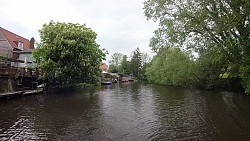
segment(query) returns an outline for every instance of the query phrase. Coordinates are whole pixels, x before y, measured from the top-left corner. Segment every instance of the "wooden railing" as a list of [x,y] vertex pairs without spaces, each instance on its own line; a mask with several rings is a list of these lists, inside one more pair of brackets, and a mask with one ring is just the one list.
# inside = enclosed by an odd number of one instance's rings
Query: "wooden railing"
[[4,76],[19,77],[17,76],[27,77],[31,77],[38,78],[39,73],[38,72],[38,71],[29,70],[26,68],[21,68],[11,67],[8,67],[4,68],[0,68],[0,75]]

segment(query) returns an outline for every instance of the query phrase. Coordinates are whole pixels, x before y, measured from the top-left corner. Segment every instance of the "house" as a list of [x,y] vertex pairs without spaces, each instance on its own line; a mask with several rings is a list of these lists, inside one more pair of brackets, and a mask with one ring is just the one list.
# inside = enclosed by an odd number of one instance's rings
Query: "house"
[[[23,37],[5,29],[1,27],[0,28],[0,77],[2,88],[2,90],[0,86],[0,92],[9,92],[33,87],[33,84],[37,84],[39,72],[34,69],[28,69],[34,67],[34,59],[32,56],[32,52],[34,49],[35,40],[33,37],[29,40]],[[12,88],[10,89],[5,89],[7,88]]]
[[27,67],[29,63],[28,64],[27,60],[34,60],[32,57],[32,52],[34,49],[35,40],[33,37],[29,40],[12,32],[0,27],[0,57],[5,58],[5,60],[9,60],[11,63],[11,67],[19,67],[23,68]]
[[101,82],[105,81],[103,82],[108,81],[112,81],[112,83],[114,83],[120,80],[120,76],[116,73],[108,73],[108,67],[106,63],[101,63],[99,67],[101,71],[101,74],[99,79]]

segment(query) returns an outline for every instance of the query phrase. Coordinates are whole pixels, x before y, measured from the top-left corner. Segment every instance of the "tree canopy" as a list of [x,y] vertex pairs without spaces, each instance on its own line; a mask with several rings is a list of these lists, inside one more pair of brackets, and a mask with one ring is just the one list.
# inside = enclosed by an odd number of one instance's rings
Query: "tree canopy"
[[142,54],[139,48],[138,47],[132,52],[131,56],[130,65],[131,73],[136,77],[140,79],[141,77],[142,64],[142,60],[141,56]]
[[[151,38],[150,45],[155,52],[158,52],[161,47],[168,46],[172,46],[181,47],[198,53],[198,59],[204,60],[204,56],[205,56],[211,59],[209,61],[216,65],[215,70],[222,71],[229,74],[229,77],[240,77],[242,81],[242,84],[248,94],[250,91],[250,44],[249,40],[250,30],[250,0],[159,0],[145,0],[144,7],[145,14],[148,19],[152,19],[159,22],[159,28],[154,33],[154,37]],[[216,56],[215,56],[210,52],[216,52]],[[208,55],[212,55],[213,57],[208,57]]]
[[145,79],[144,76],[146,65],[151,60],[149,54],[141,52],[139,48],[137,47],[131,54],[130,59],[128,59],[127,55],[124,55],[118,52],[111,55],[111,59],[109,63],[110,63],[109,68],[109,72],[113,72],[126,75],[129,74],[131,74],[138,79]]
[[123,54],[117,52],[117,53],[112,54],[111,57],[110,64],[114,64],[115,66],[119,66],[121,64],[123,56]]
[[124,55],[118,52],[114,53],[111,55],[111,60],[109,61],[110,65],[109,66],[109,70],[112,72],[120,72],[120,68],[122,61]]
[[41,71],[43,76],[41,77],[48,79],[50,83],[59,82],[63,85],[68,85],[76,83],[94,83],[97,81],[97,77],[99,73],[99,65],[102,60],[105,59],[105,55],[104,50],[100,49],[99,45],[95,41],[97,35],[92,29],[88,28],[84,25],[69,23],[63,23],[50,21],[49,23],[43,25],[42,29],[39,30],[40,34],[41,42],[38,47],[34,53],[38,67]]
[[194,74],[192,70],[194,65],[193,61],[189,59],[189,56],[178,48],[162,48],[159,50],[161,50],[153,59],[150,66],[146,68],[146,74],[148,81],[161,84],[179,86],[183,86],[192,85],[191,82],[192,84],[194,78]]
[[130,72],[130,62],[128,60],[127,55],[123,55],[123,56],[120,68],[120,72],[123,74],[129,74]]

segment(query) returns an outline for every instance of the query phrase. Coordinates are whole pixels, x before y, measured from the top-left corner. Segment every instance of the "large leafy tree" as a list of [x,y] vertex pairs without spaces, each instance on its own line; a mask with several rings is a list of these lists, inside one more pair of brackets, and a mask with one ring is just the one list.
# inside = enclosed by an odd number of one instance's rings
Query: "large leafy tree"
[[190,49],[197,52],[202,59],[202,55],[207,55],[212,53],[207,54],[203,51],[207,52],[216,50],[218,56],[211,58],[210,62],[218,62],[215,64],[226,64],[224,65],[219,65],[215,68],[224,71],[229,73],[231,77],[239,77],[242,79],[242,83],[245,88],[247,93],[250,93],[250,44],[249,40],[250,30],[250,0],[146,0],[144,3],[145,16],[146,15],[148,19],[153,19],[159,22],[160,27],[155,31],[155,35],[151,40],[150,45],[154,51],[158,52],[161,47],[166,45],[171,46],[185,47],[186,49]]
[[104,59],[105,55],[104,50],[101,50],[95,40],[97,35],[94,31],[84,25],[69,23],[65,23],[55,22],[51,21],[50,23],[44,24],[41,30],[39,30],[40,34],[41,42],[35,52],[34,55],[37,61],[37,65],[42,73],[42,77],[48,79],[52,83],[57,81],[64,85],[79,83],[94,83],[97,81],[97,77],[99,73],[99,66],[100,62]]

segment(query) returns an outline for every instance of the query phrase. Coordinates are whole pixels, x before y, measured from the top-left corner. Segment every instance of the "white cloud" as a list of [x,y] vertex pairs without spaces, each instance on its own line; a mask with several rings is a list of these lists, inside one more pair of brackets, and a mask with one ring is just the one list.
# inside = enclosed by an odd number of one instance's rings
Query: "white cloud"
[[51,20],[62,22],[70,22],[84,24],[91,28],[98,34],[97,41],[101,46],[109,51],[109,58],[112,53],[119,52],[128,55],[137,47],[140,47],[141,51],[146,52],[150,52],[150,48],[148,46],[149,40],[157,26],[155,23],[146,20],[143,14],[143,0],[68,0],[10,0],[6,1],[0,0],[0,8],[1,16],[6,17],[0,19],[1,26],[22,36],[29,38],[33,36],[39,41],[39,35],[38,30],[41,29],[43,24],[47,23]]

